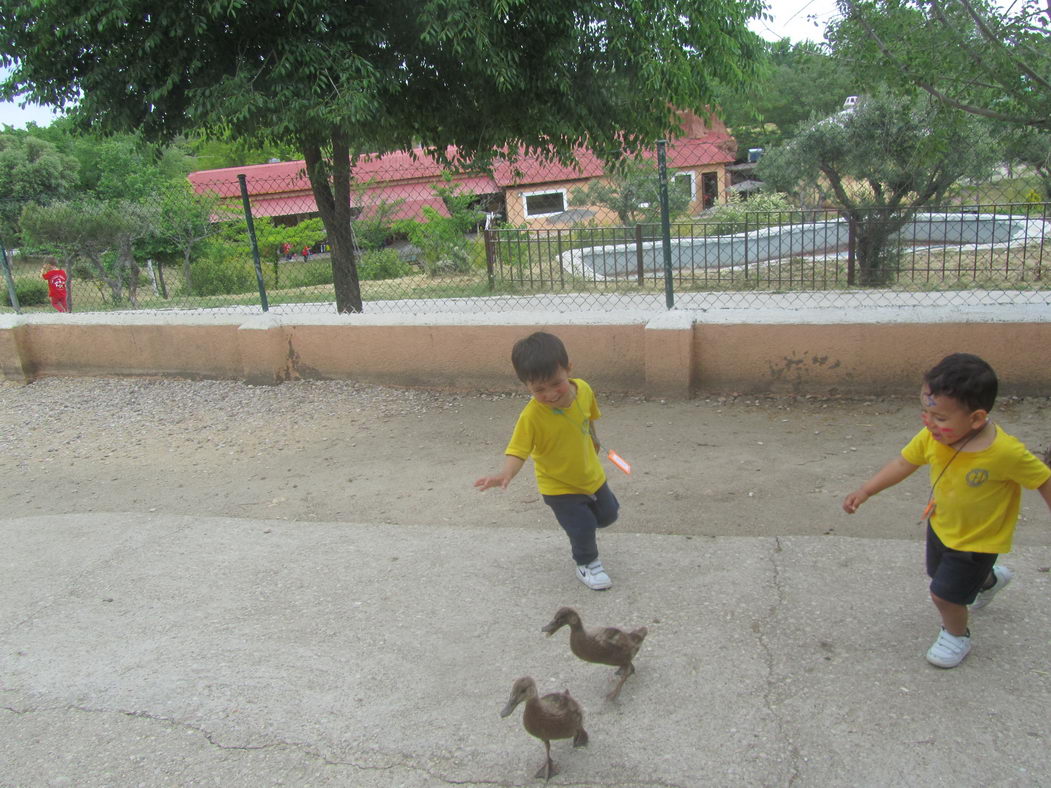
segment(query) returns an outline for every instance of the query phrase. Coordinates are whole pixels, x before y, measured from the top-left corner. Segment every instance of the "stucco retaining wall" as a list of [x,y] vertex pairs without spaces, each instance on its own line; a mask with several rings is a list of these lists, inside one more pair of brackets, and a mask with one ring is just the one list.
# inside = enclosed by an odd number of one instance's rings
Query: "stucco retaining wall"
[[566,341],[575,370],[600,390],[679,399],[718,392],[869,395],[907,391],[916,385],[921,370],[949,352],[969,351],[986,357],[1000,373],[1005,393],[1051,394],[1051,321],[1033,318],[1031,309],[1025,321],[983,320],[880,322],[820,321],[820,317],[792,322],[727,322],[696,313],[673,311],[648,316],[524,314],[493,315],[397,316],[172,316],[41,315],[0,317],[0,370],[6,380],[27,381],[43,376],[161,376],[242,380],[254,384],[273,384],[296,379],[350,379],[386,385],[462,390],[510,391],[518,387],[508,360],[513,341],[538,328],[553,331]]

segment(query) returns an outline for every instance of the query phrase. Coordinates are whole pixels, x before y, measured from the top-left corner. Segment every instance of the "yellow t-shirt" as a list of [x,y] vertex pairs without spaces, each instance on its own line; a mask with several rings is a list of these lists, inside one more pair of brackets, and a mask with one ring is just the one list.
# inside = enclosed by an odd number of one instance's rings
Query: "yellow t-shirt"
[[932,527],[945,546],[956,550],[987,553],[1009,553],[1019,511],[1022,487],[1033,489],[1042,485],[1051,475],[1051,471],[1018,440],[994,425],[997,434],[989,448],[976,452],[960,452],[936,441],[927,429],[922,429],[902,451],[902,457],[913,465],[930,465],[930,480],[934,487],[935,508],[931,520]]
[[532,398],[521,412],[505,453],[525,460],[532,456],[539,490],[543,495],[592,494],[603,485],[606,478],[590,435],[590,423],[601,415],[591,387],[582,379],[570,379],[576,386],[576,396],[570,406],[564,410],[549,407]]

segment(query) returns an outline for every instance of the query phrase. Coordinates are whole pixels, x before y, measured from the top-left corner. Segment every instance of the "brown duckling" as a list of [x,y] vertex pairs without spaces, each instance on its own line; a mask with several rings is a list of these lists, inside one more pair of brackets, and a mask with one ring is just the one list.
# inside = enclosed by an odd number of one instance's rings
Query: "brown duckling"
[[588,735],[583,726],[583,710],[567,689],[561,693],[552,693],[539,697],[535,681],[530,677],[523,677],[515,680],[508,702],[500,713],[501,718],[508,717],[518,705],[524,701],[523,727],[532,735],[545,743],[546,761],[534,776],[547,780],[559,771],[550,757],[550,740],[572,738],[574,748],[588,745]]
[[563,607],[557,611],[553,620],[542,629],[549,637],[565,625],[570,626],[570,646],[573,653],[583,661],[619,667],[614,675],[620,677],[616,687],[606,696],[610,700],[616,699],[625,681],[635,672],[633,660],[648,632],[644,626],[629,632],[614,627],[596,628],[584,628],[580,617],[573,608]]

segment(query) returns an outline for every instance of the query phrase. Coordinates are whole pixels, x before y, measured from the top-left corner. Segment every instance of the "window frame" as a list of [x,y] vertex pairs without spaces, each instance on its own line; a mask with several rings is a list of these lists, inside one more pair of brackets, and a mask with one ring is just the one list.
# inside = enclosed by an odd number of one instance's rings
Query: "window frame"
[[[523,215],[525,219],[541,218],[554,215],[565,212],[568,208],[567,189],[563,188],[555,188],[551,189],[535,190],[521,193],[521,202]],[[562,210],[550,211],[542,213],[530,213],[528,197],[548,195],[551,194],[560,194],[562,201]]]
[[688,177],[690,186],[690,202],[691,204],[695,202],[697,198],[697,174],[692,170],[681,170],[674,173],[671,179],[672,183],[676,178],[683,177]]

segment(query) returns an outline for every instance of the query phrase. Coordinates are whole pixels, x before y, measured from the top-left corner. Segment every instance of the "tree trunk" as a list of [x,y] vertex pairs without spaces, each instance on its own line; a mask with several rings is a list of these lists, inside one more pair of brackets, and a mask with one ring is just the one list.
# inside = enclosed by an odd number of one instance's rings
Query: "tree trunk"
[[322,156],[320,145],[309,143],[303,145],[304,159],[318,210],[326,230],[331,251],[331,260],[337,312],[344,313],[359,313],[363,311],[363,307],[357,270],[351,219],[350,190],[350,150],[344,136],[333,131],[332,145],[331,181],[328,176]]
[[122,300],[123,296],[122,287],[119,275],[110,277],[106,272],[104,267],[101,262],[96,256],[89,254],[85,254],[85,256],[94,270],[99,280],[105,283],[110,288],[114,304],[119,304]]

